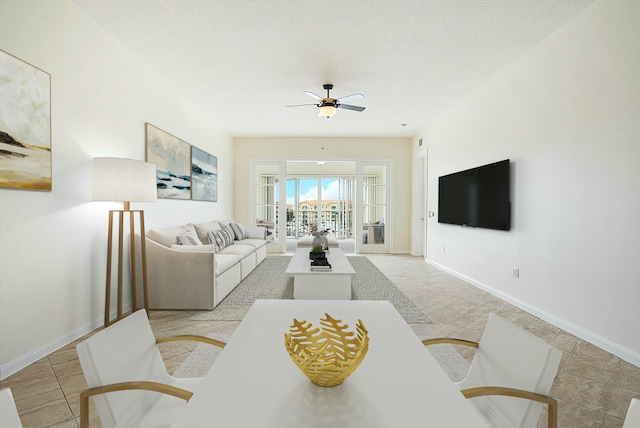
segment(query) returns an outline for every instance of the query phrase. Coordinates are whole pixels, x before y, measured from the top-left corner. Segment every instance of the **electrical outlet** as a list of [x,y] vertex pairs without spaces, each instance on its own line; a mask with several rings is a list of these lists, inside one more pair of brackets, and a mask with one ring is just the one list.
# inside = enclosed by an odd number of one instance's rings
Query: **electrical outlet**
[[512,276],[515,278],[519,278],[519,269],[517,268],[513,268],[512,272]]

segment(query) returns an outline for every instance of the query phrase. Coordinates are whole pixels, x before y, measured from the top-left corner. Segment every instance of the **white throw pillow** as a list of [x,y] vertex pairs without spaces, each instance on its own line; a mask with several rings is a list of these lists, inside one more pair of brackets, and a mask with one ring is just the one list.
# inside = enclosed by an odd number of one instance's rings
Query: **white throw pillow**
[[206,242],[207,238],[207,233],[215,230],[219,230],[223,227],[216,221],[210,221],[212,222],[207,222],[192,224],[192,226],[197,234],[202,243]]
[[150,239],[163,245],[169,247],[176,242],[176,236],[181,235],[185,233],[195,233],[196,231],[190,223],[185,225],[148,230],[147,235]]
[[176,240],[178,245],[193,246],[202,246],[203,244],[195,233],[191,232],[188,232],[183,234],[176,236]]

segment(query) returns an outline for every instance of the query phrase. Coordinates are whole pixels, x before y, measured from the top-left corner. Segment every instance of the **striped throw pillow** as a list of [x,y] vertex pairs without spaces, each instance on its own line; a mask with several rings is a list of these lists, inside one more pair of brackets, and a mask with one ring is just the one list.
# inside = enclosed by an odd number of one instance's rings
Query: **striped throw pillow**
[[245,230],[241,224],[232,222],[230,225],[234,233],[237,240],[242,240],[246,238],[247,238],[247,234]]
[[234,241],[234,233],[230,228],[226,227],[222,229],[208,232],[207,235],[209,241],[214,247],[214,252],[218,252],[230,245],[233,245]]

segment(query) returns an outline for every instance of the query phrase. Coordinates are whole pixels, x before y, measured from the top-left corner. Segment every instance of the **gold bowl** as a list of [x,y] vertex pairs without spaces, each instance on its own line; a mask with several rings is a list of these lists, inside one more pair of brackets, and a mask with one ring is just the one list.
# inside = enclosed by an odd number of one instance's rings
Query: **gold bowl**
[[320,319],[321,328],[315,327],[306,321],[298,321],[295,317],[289,332],[284,334],[284,342],[286,349],[292,360],[301,371],[315,384],[321,386],[333,386],[338,385],[354,372],[363,360],[368,350],[369,340],[368,332],[360,318],[356,324],[356,332],[346,330],[349,326],[325,313],[325,318]]

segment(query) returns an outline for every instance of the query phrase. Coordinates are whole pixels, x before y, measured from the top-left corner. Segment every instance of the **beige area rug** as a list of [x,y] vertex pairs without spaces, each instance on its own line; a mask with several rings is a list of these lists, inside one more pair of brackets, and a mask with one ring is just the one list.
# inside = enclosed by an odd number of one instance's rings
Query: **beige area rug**
[[[241,321],[250,307],[256,299],[293,299],[293,279],[286,276],[285,271],[291,256],[269,256],[258,267],[233,290],[213,311],[201,312],[194,315],[190,320],[203,321],[219,320],[224,321]],[[428,317],[370,261],[365,257],[354,256],[348,258],[356,273],[352,285],[352,300],[389,300],[408,323],[430,323]]]

